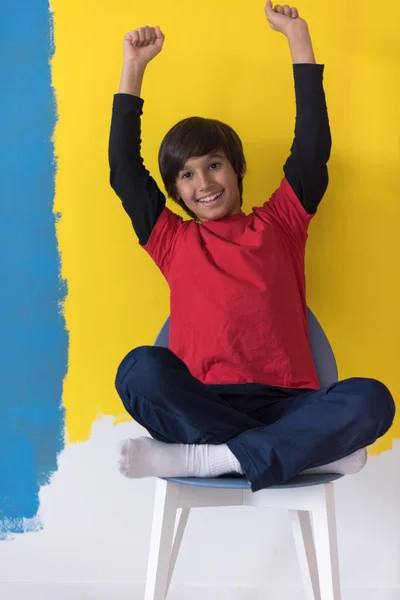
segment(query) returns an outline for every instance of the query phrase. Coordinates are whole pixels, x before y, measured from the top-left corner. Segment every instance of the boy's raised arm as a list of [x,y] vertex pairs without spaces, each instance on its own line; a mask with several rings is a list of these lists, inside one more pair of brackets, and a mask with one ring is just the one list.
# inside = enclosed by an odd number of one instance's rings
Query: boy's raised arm
[[328,174],[327,163],[330,157],[331,143],[331,136],[325,96],[323,85],[323,74],[324,66],[316,63],[308,26],[305,20],[300,18],[296,8],[277,6],[273,9],[271,0],[268,0],[265,9],[266,15],[271,28],[284,34],[288,40],[293,63],[296,103],[296,113],[295,136],[291,149],[291,153],[284,166],[285,176],[299,200],[309,214],[315,213],[328,185]]
[[141,128],[140,117],[142,113],[143,101],[140,97],[143,78],[147,64],[161,51],[164,39],[163,35],[159,28],[143,27],[129,33],[124,37],[124,60],[120,82],[119,93],[114,96],[109,144],[110,184],[122,201],[124,208],[130,217],[134,228],[141,244],[146,245],[152,230],[165,205],[165,197],[145,167],[141,155]]

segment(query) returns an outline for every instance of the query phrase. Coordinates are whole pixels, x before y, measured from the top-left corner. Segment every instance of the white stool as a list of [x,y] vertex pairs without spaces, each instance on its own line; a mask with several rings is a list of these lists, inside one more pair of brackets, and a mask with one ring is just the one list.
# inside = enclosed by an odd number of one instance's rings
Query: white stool
[[[333,486],[333,482],[342,476],[335,474],[300,475],[283,485],[272,487],[252,493],[249,482],[242,478],[171,478],[157,480],[147,577],[145,600],[164,600],[167,594],[190,510],[196,507],[246,506],[263,507],[283,507],[289,510],[307,600],[341,600],[340,588]],[[178,509],[182,510],[174,536],[174,531]]]

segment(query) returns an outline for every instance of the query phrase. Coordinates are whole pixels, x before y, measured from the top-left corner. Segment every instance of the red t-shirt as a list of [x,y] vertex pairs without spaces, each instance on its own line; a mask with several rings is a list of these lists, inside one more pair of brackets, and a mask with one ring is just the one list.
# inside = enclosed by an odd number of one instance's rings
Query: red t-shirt
[[313,216],[306,212],[285,177],[279,188],[262,207],[254,208],[249,215],[241,213],[201,223],[191,220],[186,221],[165,207],[158,219],[147,243],[144,247],[163,273],[170,287],[171,297],[169,347],[188,367],[192,375],[206,384],[226,384],[259,383],[282,387],[319,389],[319,385],[308,337],[307,312],[305,293],[304,259],[308,225]]

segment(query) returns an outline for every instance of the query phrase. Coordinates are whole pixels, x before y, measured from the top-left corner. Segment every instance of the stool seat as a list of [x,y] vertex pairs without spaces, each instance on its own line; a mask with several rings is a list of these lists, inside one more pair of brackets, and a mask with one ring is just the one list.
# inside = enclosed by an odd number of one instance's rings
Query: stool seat
[[[170,482],[194,486],[212,488],[237,489],[250,489],[250,482],[243,477],[239,476],[237,477],[230,476],[226,477],[206,478],[185,477],[169,478],[161,478]],[[325,473],[323,474],[300,474],[281,485],[272,486],[267,489],[283,489],[321,485],[333,482],[342,477],[344,475],[333,473]]]

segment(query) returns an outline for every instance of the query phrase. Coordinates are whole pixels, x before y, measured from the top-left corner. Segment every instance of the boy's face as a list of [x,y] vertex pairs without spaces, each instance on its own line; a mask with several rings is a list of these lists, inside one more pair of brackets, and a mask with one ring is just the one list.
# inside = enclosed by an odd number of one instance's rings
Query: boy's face
[[198,217],[201,222],[218,219],[241,212],[240,199],[238,184],[238,177],[223,151],[219,150],[214,153],[188,159],[183,169],[179,172],[176,184],[178,195],[189,209]]

